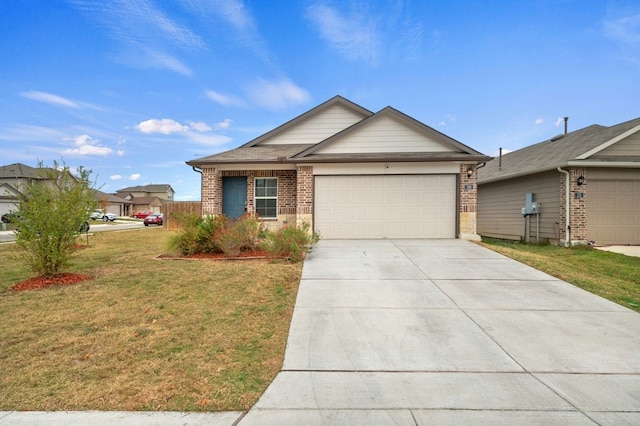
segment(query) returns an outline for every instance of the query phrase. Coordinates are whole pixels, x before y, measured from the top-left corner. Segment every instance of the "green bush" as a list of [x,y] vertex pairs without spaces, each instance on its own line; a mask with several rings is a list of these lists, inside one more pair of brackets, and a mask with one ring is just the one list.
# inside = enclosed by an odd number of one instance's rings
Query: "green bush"
[[94,209],[96,204],[89,179],[91,171],[80,167],[74,172],[63,163],[54,162],[53,168],[46,168],[41,162],[38,167],[38,179],[32,179],[25,185],[18,187],[22,194],[19,205],[19,214],[15,215],[15,224],[18,229],[16,243],[24,260],[35,273],[42,275],[57,275],[70,265],[72,257],[75,253],[76,238],[84,231],[84,224],[89,216],[89,212]]
[[318,240],[318,235],[310,233],[310,226],[307,222],[300,227],[293,225],[286,226],[275,232],[266,231],[258,216],[251,214],[246,214],[235,220],[230,220],[223,215],[200,217],[193,214],[173,215],[181,226],[181,230],[170,238],[169,247],[171,251],[180,255],[187,256],[202,253],[223,253],[229,257],[236,257],[243,251],[264,250],[274,257],[285,257],[294,262],[300,262],[309,248]]
[[288,225],[276,231],[267,234],[262,247],[273,256],[288,258],[292,262],[299,262],[303,260],[306,253],[312,245],[316,243],[319,238],[317,234],[311,233],[309,224],[305,223],[299,227],[295,225]]

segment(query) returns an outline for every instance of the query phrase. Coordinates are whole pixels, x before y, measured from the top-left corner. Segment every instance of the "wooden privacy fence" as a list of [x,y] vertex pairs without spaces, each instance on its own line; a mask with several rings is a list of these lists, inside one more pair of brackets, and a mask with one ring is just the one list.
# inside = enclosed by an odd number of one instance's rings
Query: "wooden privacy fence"
[[175,230],[180,228],[178,221],[175,219],[174,215],[178,215],[188,213],[192,213],[198,216],[201,216],[201,202],[199,201],[176,202],[164,201],[162,206],[163,220],[163,228],[166,230]]

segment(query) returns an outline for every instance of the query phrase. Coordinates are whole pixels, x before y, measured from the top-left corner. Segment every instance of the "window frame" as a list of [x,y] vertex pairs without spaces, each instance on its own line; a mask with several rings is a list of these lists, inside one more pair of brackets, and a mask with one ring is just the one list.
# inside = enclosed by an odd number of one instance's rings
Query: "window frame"
[[[254,177],[254,210],[257,215],[259,215],[260,219],[272,220],[276,220],[278,215],[278,177]],[[275,181],[275,186],[276,194],[273,196],[264,195],[266,196],[258,196],[257,193],[257,183],[259,179],[264,180],[271,180]],[[275,200],[275,216],[266,216],[259,214],[257,204],[257,200]],[[269,187],[265,185],[265,188],[269,188]]]

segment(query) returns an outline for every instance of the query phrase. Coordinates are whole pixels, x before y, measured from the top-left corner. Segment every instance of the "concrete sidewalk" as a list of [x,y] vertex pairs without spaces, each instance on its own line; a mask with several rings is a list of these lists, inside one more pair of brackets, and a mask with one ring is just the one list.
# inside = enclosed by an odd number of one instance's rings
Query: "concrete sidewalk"
[[338,241],[322,240],[306,260],[290,332],[283,370],[250,412],[241,420],[240,425],[356,424],[640,424],[640,315],[634,312],[474,244],[461,240]]
[[0,425],[69,424],[206,425],[337,425],[518,424],[539,425],[640,424],[640,315],[632,311],[469,242],[458,240],[394,240],[350,241],[322,240],[306,259],[290,331],[283,369],[250,412],[210,413],[0,413]]

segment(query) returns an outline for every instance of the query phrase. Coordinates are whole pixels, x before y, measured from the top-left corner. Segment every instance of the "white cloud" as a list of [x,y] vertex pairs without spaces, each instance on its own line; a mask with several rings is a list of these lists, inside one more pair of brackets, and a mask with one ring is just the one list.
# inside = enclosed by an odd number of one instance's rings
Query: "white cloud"
[[120,150],[116,151],[116,154],[119,156],[123,156],[125,153],[125,151],[123,150]]
[[534,122],[535,125],[539,125],[543,124],[544,120],[543,118],[537,118]]
[[189,122],[189,127],[194,130],[200,132],[207,132],[212,130],[212,128],[205,123],[203,122]]
[[376,23],[374,19],[363,14],[355,13],[348,16],[342,14],[335,8],[318,2],[307,9],[306,17],[316,26],[321,36],[333,48],[351,60],[360,60],[375,65],[378,59],[379,42],[376,30]]
[[216,92],[212,90],[205,90],[205,94],[208,98],[221,105],[226,106],[243,106],[244,102],[241,99],[231,95],[227,95]]
[[274,82],[264,80],[260,80],[247,88],[250,96],[256,103],[268,109],[283,109],[291,105],[296,105],[305,103],[310,100],[310,96],[308,92],[287,79]]
[[120,180],[122,179],[122,175],[118,174],[114,174],[116,175],[112,175],[111,174],[110,179],[115,181]]
[[[509,153],[514,151],[509,149],[503,148],[502,151],[502,155],[508,154]],[[495,152],[490,155],[493,157],[499,157],[501,151],[497,150]]]
[[56,95],[49,93],[37,91],[29,91],[27,92],[21,92],[20,95],[26,98],[37,101],[70,108],[79,109],[80,105],[76,102],[66,98]]
[[129,180],[135,181],[141,178],[141,174],[136,173],[129,175]]
[[78,136],[73,139],[75,148],[70,148],[63,151],[63,154],[68,155],[93,156],[107,156],[113,153],[113,150],[111,148],[99,146],[99,141],[92,138],[86,134]]
[[218,123],[215,126],[216,129],[223,130],[229,129],[232,123],[234,121],[228,118]]
[[189,130],[189,126],[183,125],[176,121],[171,119],[148,119],[150,120],[143,121],[137,124],[136,127],[140,132],[147,134],[159,133],[169,135],[167,134],[186,132]]
[[563,117],[558,117],[558,118],[555,123],[555,126],[558,127],[562,125],[564,121]]

